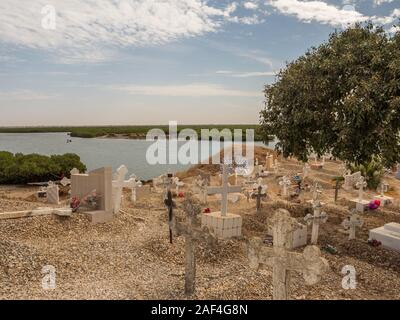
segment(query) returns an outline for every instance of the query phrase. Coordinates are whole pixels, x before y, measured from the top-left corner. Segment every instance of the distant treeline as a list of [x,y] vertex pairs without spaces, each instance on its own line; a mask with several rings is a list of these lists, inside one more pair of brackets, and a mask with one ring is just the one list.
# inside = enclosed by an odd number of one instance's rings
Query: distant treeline
[[[78,127],[0,127],[0,133],[47,133],[68,132],[72,137],[89,138],[103,137],[104,136],[110,137],[123,135],[124,137],[134,139],[144,139],[149,130],[158,128],[164,131],[168,136],[169,132],[169,126],[159,126],[155,125],[153,126],[98,126],[90,127],[92,126]],[[255,141],[262,141],[262,138],[259,132],[259,125],[182,125],[178,127],[178,133],[183,129],[191,129],[195,130],[199,138],[201,137],[201,129],[216,129],[220,131],[224,129],[228,129],[232,131],[232,135],[234,129],[242,129],[243,141],[246,139],[246,129],[255,129]]]

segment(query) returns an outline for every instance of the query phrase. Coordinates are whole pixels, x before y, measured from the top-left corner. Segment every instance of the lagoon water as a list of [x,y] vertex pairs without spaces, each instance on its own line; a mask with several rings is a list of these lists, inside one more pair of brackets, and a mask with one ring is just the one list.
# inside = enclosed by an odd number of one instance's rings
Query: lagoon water
[[[192,164],[184,165],[180,164],[174,165],[149,164],[146,158],[146,152],[148,148],[153,142],[142,140],[116,139],[95,139],[73,138],[69,137],[66,133],[16,133],[6,134],[0,133],[0,151],[8,151],[14,153],[35,153],[47,155],[70,153],[75,153],[79,155],[83,163],[85,163],[89,171],[104,166],[112,166],[115,171],[121,164],[125,164],[129,170],[129,174],[135,173],[139,179],[147,180],[165,173],[169,170],[173,172],[184,170],[190,167]],[[207,141],[198,141],[198,149],[203,144],[208,144]],[[220,149],[220,144],[214,142],[215,151]],[[179,147],[187,142],[178,142]],[[67,139],[71,139],[72,143],[67,143]],[[256,142],[255,145],[264,145]],[[209,158],[206,156],[202,158]]]

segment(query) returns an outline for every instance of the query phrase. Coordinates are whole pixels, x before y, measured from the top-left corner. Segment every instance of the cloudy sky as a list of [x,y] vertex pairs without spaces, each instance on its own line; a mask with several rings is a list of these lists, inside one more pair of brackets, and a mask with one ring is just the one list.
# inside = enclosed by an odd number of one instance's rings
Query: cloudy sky
[[171,119],[185,124],[240,123],[257,123],[263,100],[262,93],[263,85],[274,81],[274,74],[289,61],[304,53],[307,49],[324,41],[333,30],[345,28],[353,23],[370,20],[383,25],[391,33],[400,19],[400,0],[234,0],[67,0],[0,0],[0,126],[30,125],[165,124]]

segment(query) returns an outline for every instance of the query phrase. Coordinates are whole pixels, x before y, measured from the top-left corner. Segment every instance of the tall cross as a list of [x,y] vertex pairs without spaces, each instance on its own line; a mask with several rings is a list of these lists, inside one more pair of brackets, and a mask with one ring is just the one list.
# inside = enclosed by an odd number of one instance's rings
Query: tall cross
[[311,188],[312,196],[312,200],[315,201],[319,200],[320,196],[322,193],[322,188],[321,184],[316,181],[314,181],[313,186]]
[[222,164],[222,186],[220,187],[208,187],[207,190],[208,195],[219,194],[221,194],[221,214],[222,216],[226,216],[227,214],[228,194],[231,193],[241,192],[242,188],[241,186],[230,186],[228,182],[228,165],[226,164]]
[[164,201],[164,203],[166,206],[168,210],[169,231],[170,241],[171,245],[173,242],[173,233],[172,224],[174,215],[173,214],[173,210],[175,206],[175,204],[172,198],[172,192],[169,190],[167,193],[167,197]]
[[289,186],[291,185],[291,181],[290,180],[287,176],[283,176],[281,181],[279,183],[280,186],[282,186],[283,192],[282,191],[282,196],[286,198],[289,197]]
[[342,225],[346,231],[347,229],[349,233],[349,240],[352,240],[356,238],[356,227],[362,227],[364,222],[362,217],[360,216],[353,210],[351,214],[347,217],[345,219],[342,223]]
[[253,238],[248,241],[248,256],[251,268],[257,269],[261,266],[267,265],[273,267],[273,300],[287,300],[290,286],[290,278],[287,274],[292,270],[303,274],[304,279],[307,285],[312,285],[317,283],[322,275],[329,269],[328,263],[321,255],[320,249],[316,246],[307,246],[302,253],[293,252],[287,251],[289,239],[297,224],[296,219],[292,218],[287,210],[278,209],[271,220],[273,235],[273,248],[263,245],[262,238]]
[[361,202],[362,202],[363,198],[364,188],[367,187],[367,182],[366,182],[364,177],[362,176],[360,176],[356,184],[356,188],[358,188],[358,201]]
[[185,238],[185,295],[192,295],[195,290],[196,262],[195,255],[195,244],[199,242],[203,242],[210,247],[215,247],[217,240],[210,232],[207,227],[202,228],[198,226],[197,219],[198,214],[201,212],[201,207],[196,203],[194,201],[191,195],[187,193],[183,204],[183,208],[186,214],[186,224],[181,223],[176,221],[175,217],[172,218],[170,222],[170,228],[173,232],[174,235],[178,236],[183,235]]
[[328,220],[328,216],[325,212],[321,212],[322,205],[321,204],[319,200],[314,200],[313,203],[313,214],[307,214],[304,219],[307,223],[309,226],[312,222],[312,232],[311,243],[313,244],[317,244],[318,240],[319,231],[319,227],[320,223],[324,223]]
[[115,214],[119,212],[120,210],[121,203],[122,193],[123,188],[126,174],[128,173],[128,169],[125,165],[121,165],[117,170],[116,174],[114,176],[115,180],[112,181],[112,185],[114,190],[114,212]]
[[267,194],[266,195],[267,187],[267,186],[263,184],[262,183],[262,178],[258,178],[257,183],[253,185],[253,189],[255,189],[257,193],[254,193],[253,191],[252,198],[256,198],[256,210],[258,213],[261,209],[261,200],[262,198],[266,198]]

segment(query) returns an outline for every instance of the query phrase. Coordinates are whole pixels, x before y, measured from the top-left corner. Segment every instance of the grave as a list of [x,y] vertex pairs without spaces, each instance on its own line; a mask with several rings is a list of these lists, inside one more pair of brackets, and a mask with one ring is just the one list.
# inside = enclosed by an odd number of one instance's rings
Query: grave
[[286,176],[283,176],[279,184],[282,188],[282,197],[286,199],[290,198],[289,197],[289,188],[291,184],[291,183],[290,179]]
[[353,240],[356,239],[356,227],[362,227],[364,222],[362,218],[357,214],[355,210],[353,210],[351,214],[342,222],[342,225],[347,232],[348,230],[349,236],[349,240]]
[[369,238],[370,240],[374,239],[380,241],[383,247],[387,249],[390,249],[395,251],[400,252],[400,224],[392,222],[387,224],[383,226],[369,231]]
[[325,158],[326,157],[322,156],[322,161],[320,162],[317,161],[317,156],[314,157],[314,162],[310,164],[311,169],[315,170],[319,170],[323,169],[323,168],[325,164]]
[[207,204],[207,180],[205,179],[200,175],[199,174],[195,180],[194,179],[194,184],[192,188],[193,192],[198,195],[202,204]]
[[248,241],[248,255],[250,268],[257,269],[263,266],[271,266],[273,270],[272,280],[273,290],[273,300],[287,300],[289,295],[290,281],[290,277],[288,273],[294,271],[302,273],[305,281],[307,285],[312,285],[318,283],[320,278],[329,268],[327,261],[321,257],[321,253],[318,247],[314,246],[308,246],[304,249],[303,253],[291,252],[287,250],[290,242],[289,238],[297,224],[296,219],[292,218],[287,210],[279,209],[275,213],[271,221],[273,232],[273,248],[264,245],[262,239],[258,238],[253,238]]
[[106,222],[110,221],[113,217],[112,185],[112,167],[106,167],[98,169],[92,171],[87,174],[71,174],[71,197],[74,198],[82,199],[94,191],[99,195],[100,199],[97,210],[85,212],[93,224]]
[[138,196],[138,191],[143,185],[141,181],[137,179],[136,175],[132,174],[130,177],[130,179],[126,181],[124,181],[123,186],[124,187],[130,189],[131,189],[131,200],[134,204],[137,200]]
[[383,207],[391,203],[393,203],[393,197],[386,196],[385,194],[388,190],[389,185],[386,182],[382,181],[379,186],[380,194],[375,196],[374,199],[380,201],[382,207]]
[[325,212],[321,212],[322,205],[319,199],[319,197],[320,193],[316,193],[316,197],[313,197],[312,204],[313,214],[307,214],[304,219],[308,225],[312,225],[312,229],[311,244],[317,244],[318,242],[319,230],[319,225],[326,222],[328,218],[328,216]]
[[266,159],[265,170],[269,172],[269,171],[273,170],[274,160],[274,156],[271,154],[267,154]]
[[[175,237],[183,235],[185,238],[185,295],[192,295],[195,291],[196,264],[195,253],[196,244],[199,242],[205,243],[209,247],[214,248],[218,240],[210,233],[207,227],[199,228],[196,223],[197,217],[201,212],[201,207],[195,203],[191,195],[187,193],[183,204],[183,208],[186,215],[186,224],[177,222],[173,214],[170,220],[170,229]],[[169,190],[169,196],[171,193]]]
[[309,175],[311,168],[309,164],[307,163],[306,162],[303,166],[302,173],[302,177],[304,181]]
[[46,190],[47,203],[59,205],[59,187],[54,182],[50,181],[49,180]]
[[358,188],[358,197],[359,198],[350,200],[351,202],[355,203],[356,207],[356,211],[362,213],[364,212],[367,207],[368,209],[369,201],[363,199],[364,189],[367,185],[367,183],[364,178],[363,176],[360,176],[356,183],[356,187]]
[[242,188],[241,186],[230,186],[228,183],[228,165],[224,164],[222,166],[222,187],[208,187],[207,190],[208,195],[221,194],[221,210],[216,212],[208,213],[210,214],[203,213],[201,217],[202,226],[208,227],[218,238],[222,238],[224,239],[232,237],[236,237],[241,235],[242,220],[241,216],[236,214],[228,213],[227,207],[228,203],[228,194],[241,192]]
[[117,171],[113,178],[112,185],[113,202],[114,214],[115,214],[119,213],[122,199],[123,192],[123,188],[125,185],[125,177],[128,172],[128,170],[126,166],[125,165],[121,165],[117,170]]
[[348,169],[347,174],[344,175],[344,183],[343,188],[347,191],[353,190],[354,186],[360,178],[361,176],[361,172],[359,171],[352,174],[350,170],[349,171]]

